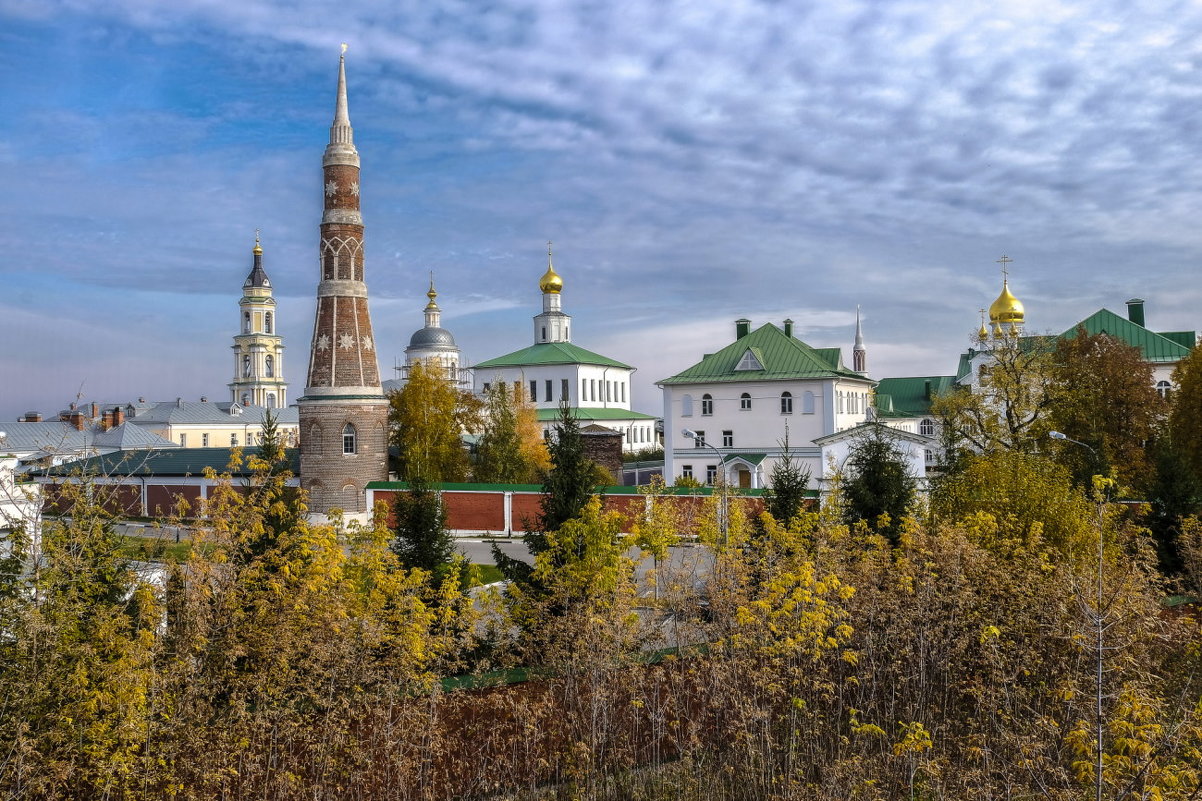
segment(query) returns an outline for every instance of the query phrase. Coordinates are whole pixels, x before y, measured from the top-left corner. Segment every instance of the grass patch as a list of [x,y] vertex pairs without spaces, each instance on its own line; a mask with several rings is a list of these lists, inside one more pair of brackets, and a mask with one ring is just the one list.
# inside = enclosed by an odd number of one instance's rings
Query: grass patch
[[169,560],[180,562],[186,561],[190,552],[191,543],[188,539],[177,543],[173,536],[152,537],[127,536],[123,535],[121,539],[120,553],[126,558],[141,561],[154,561],[161,562]]
[[478,569],[481,584],[491,584],[503,580],[503,576],[501,572],[495,565],[487,564],[474,564],[473,566]]

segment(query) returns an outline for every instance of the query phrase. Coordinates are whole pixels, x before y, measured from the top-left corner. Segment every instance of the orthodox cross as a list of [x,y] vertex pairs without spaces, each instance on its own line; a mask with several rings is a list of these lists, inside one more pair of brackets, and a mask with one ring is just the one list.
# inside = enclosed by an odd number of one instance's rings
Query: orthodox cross
[[1012,263],[1012,259],[1006,255],[1004,255],[995,262],[1002,265],[1001,269],[1003,274],[1004,282],[1008,279],[1008,264]]

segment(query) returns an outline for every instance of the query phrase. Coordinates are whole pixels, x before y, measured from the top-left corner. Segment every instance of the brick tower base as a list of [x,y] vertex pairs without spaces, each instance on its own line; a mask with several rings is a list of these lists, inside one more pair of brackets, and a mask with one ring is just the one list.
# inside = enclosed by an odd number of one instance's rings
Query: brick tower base
[[[300,484],[309,494],[309,509],[311,514],[325,516],[332,508],[339,508],[349,516],[364,517],[372,510],[366,509],[365,490],[367,482],[387,479],[387,433],[388,401],[383,397],[351,398],[343,397],[306,397],[299,400],[300,470]],[[354,426],[354,452],[348,454],[344,434],[348,423]]]

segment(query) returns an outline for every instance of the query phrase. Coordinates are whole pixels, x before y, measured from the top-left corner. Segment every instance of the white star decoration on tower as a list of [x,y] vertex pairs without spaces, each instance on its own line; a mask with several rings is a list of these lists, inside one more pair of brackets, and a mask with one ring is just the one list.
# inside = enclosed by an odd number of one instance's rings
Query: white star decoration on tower
[[332,196],[336,193],[338,188],[338,184],[334,181],[328,181],[325,186],[325,192],[326,196]]
[[316,346],[319,351],[323,351],[328,349],[330,345],[330,338],[324,333],[318,337]]
[[342,334],[339,339],[339,347],[343,349],[349,349],[353,347],[355,338],[349,334]]
[[362,343],[365,350],[371,350],[373,346],[372,340],[370,336],[362,336]]
[[350,187],[350,191],[352,195],[357,196],[359,195],[359,190],[360,190],[358,182],[353,182]]

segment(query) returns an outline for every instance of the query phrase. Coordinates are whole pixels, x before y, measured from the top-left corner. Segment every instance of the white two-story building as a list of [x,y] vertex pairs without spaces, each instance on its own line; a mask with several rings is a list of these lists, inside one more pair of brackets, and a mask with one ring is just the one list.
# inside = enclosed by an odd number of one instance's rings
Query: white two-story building
[[815,349],[794,336],[792,320],[785,320],[783,328],[769,323],[753,331],[749,320],[741,319],[735,322],[735,341],[683,371],[656,383],[663,389],[665,477],[671,484],[683,476],[712,484],[722,472],[728,485],[755,489],[769,485],[772,466],[782,455],[786,439],[794,461],[809,469],[816,482],[822,475],[822,447],[814,441],[867,421],[874,383],[865,373],[865,352],[858,324],[853,370],[844,365],[840,348]]

